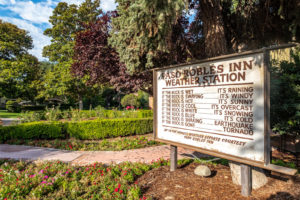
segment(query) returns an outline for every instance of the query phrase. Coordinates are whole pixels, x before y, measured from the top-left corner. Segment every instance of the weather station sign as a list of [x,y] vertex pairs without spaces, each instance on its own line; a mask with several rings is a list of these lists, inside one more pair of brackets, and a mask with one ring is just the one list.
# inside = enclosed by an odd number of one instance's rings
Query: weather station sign
[[232,56],[228,56],[205,60],[197,63],[173,66],[154,70],[154,99],[155,103],[154,122],[154,136],[156,140],[175,145],[194,149],[209,154],[221,157],[245,160],[261,163],[265,163],[266,159],[267,143],[266,139],[268,123],[267,119],[268,115],[266,107],[268,99],[265,83],[267,79],[265,60],[263,52],[240,54]]

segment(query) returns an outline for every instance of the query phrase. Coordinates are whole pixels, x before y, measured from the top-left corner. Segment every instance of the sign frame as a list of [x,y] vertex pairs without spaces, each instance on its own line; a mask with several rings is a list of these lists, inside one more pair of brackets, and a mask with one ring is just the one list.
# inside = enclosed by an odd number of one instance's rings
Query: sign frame
[[[154,140],[160,142],[166,143],[171,145],[185,148],[190,149],[209,155],[226,159],[240,163],[244,164],[258,167],[268,169],[270,164],[271,149],[270,148],[270,74],[269,67],[270,63],[269,58],[270,50],[274,49],[283,48],[287,48],[284,46],[292,46],[290,45],[286,45],[281,47],[273,48],[267,48],[239,53],[232,54],[211,58],[198,61],[181,64],[168,66],[166,67],[153,69],[153,88],[154,106],[153,112],[154,118],[153,122],[154,132]],[[262,162],[244,158],[220,152],[190,145],[167,140],[158,138],[157,136],[158,128],[158,116],[157,107],[158,103],[157,94],[158,84],[157,86],[158,71],[180,67],[183,67],[196,64],[200,64],[215,61],[219,61],[225,59],[236,58],[253,54],[257,54],[262,52],[263,56],[262,67],[264,68],[260,71],[263,82],[262,87],[264,102],[264,131],[263,135],[264,139],[264,161]]]

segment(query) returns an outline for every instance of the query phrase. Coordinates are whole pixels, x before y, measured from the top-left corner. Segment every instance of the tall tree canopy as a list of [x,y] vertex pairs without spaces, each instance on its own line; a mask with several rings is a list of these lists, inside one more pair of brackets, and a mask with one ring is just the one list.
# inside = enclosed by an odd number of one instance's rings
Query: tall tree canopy
[[[172,43],[178,45],[170,35],[174,33],[174,26],[181,26],[184,31],[184,38],[179,40],[185,44],[185,48],[186,59],[199,59],[207,57],[211,57],[238,51],[238,47],[242,44],[249,49],[258,48],[265,46],[283,43],[294,39],[299,41],[299,13],[300,3],[296,0],[285,1],[279,0],[195,0],[188,1],[184,0],[169,1],[159,0],[136,0],[132,1],[126,0],[117,0],[118,6],[117,8],[118,16],[112,20],[112,31],[110,40],[110,44],[114,47],[119,54],[121,62],[125,63],[126,67],[131,71],[142,71],[148,68],[157,67],[161,67],[155,61],[161,53],[166,53],[171,56],[171,47],[168,42],[171,38]],[[186,15],[191,11],[195,12],[193,20],[186,30],[180,20],[189,16]]]
[[52,69],[48,70],[44,80],[44,89],[39,95],[47,98],[56,97],[60,97],[64,99],[68,97],[77,99],[81,102],[82,97],[87,94],[90,89],[85,86],[83,79],[78,79],[71,76],[70,69],[73,62],[75,38],[76,33],[81,31],[87,23],[96,20],[96,17],[102,13],[101,9],[99,8],[100,4],[100,0],[87,0],[78,6],[73,4],[69,5],[64,2],[60,2],[55,8],[49,21],[52,25],[52,27],[45,30],[44,34],[52,38],[50,45],[44,47],[43,52],[43,56],[48,57],[49,60],[56,63]]
[[88,79],[89,83],[101,83],[108,82],[118,88],[127,87],[137,89],[145,88],[151,92],[151,73],[148,73],[151,68],[186,62],[195,59],[201,59],[239,51],[239,49],[253,49],[283,43],[294,40],[299,40],[299,2],[295,0],[288,1],[254,0],[177,0],[173,1],[155,0],[117,0],[117,13],[111,20],[111,24],[108,19],[104,22],[102,18],[86,27],[85,31],[77,35],[75,50],[75,57],[76,61],[73,66],[73,72],[79,77]]
[[28,50],[33,48],[32,39],[25,30],[21,29],[20,30],[17,26],[10,23],[4,22],[0,19],[0,59],[12,60],[21,55],[28,53]]
[[34,100],[37,93],[37,89],[39,82],[40,70],[37,58],[29,54],[27,51],[33,47],[32,43],[32,39],[25,30],[21,29],[14,25],[10,23],[4,22],[0,19],[0,95],[6,96],[8,98],[20,98]]
[[96,22],[93,22],[86,26],[85,30],[78,33],[76,39],[74,62],[72,66],[72,71],[74,75],[81,79],[85,79],[87,84],[91,85],[98,84],[109,84],[114,86],[117,90],[125,92],[130,92],[142,89],[147,90],[146,73],[137,73],[130,75],[127,71],[125,65],[120,62],[118,54],[115,49],[108,45],[108,40],[110,28],[110,18],[116,14],[112,13],[107,13],[98,18]]
[[116,18],[112,19],[113,27],[110,40],[110,44],[116,49],[120,56],[120,61],[125,64],[129,71],[133,72],[136,71],[142,71],[151,68],[155,65],[153,59],[158,56],[160,52],[167,52],[172,49],[172,45],[170,45],[170,41],[172,38],[173,31],[173,26],[177,24],[179,19],[182,17],[182,11],[186,5],[183,0],[175,0],[171,1],[159,0],[152,1],[146,0],[137,0],[133,1],[129,0],[117,0],[118,5],[117,9],[118,15]]

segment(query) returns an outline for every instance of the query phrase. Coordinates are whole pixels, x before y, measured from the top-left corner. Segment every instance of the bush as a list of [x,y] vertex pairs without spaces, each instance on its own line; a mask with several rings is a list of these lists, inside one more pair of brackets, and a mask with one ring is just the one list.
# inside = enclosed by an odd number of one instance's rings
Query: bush
[[23,112],[30,111],[38,111],[45,110],[46,106],[44,105],[33,105],[35,106],[31,105],[24,105],[22,106],[21,107],[21,111],[25,111]]
[[68,123],[67,127],[67,131],[70,136],[79,139],[101,139],[113,137],[133,135],[143,134],[148,133],[153,131],[153,119],[114,119],[110,120],[104,119],[106,120],[97,120],[87,121]]
[[12,126],[0,127],[0,141],[5,141],[11,139],[47,139],[66,138],[73,137],[79,139],[100,139],[121,136],[133,135],[142,134],[148,133],[153,131],[153,119],[149,118],[143,119],[116,119],[110,120],[106,119],[100,120],[95,120],[76,122],[36,122],[26,123],[18,125]]
[[21,110],[21,106],[15,101],[10,100],[6,102],[6,108],[8,112],[20,112]]
[[25,112],[22,116],[23,119],[22,122],[30,122],[42,120],[52,121],[56,121],[62,119],[64,119],[74,121],[78,121],[87,119],[92,118],[108,119],[123,118],[146,118],[153,117],[153,112],[150,110],[125,110],[121,111],[117,110],[106,110],[102,107],[98,107],[93,110],[82,110],[74,109],[66,110],[62,111],[57,108],[52,108],[45,110],[47,111],[31,112]]
[[271,71],[271,126],[274,132],[282,134],[290,133],[295,135],[300,134],[300,49],[298,48],[295,53],[292,53],[293,62],[284,61],[280,62],[273,61]]
[[140,103],[137,96],[133,94],[130,94],[126,95],[122,98],[121,103],[122,106],[124,107],[128,106],[135,107],[140,107]]
[[43,113],[39,112],[33,112],[25,111],[27,112],[23,112],[21,115],[21,122],[23,123],[30,122],[41,121],[39,120],[43,119]]
[[138,91],[138,100],[140,103],[141,108],[149,108],[149,94],[143,91]]
[[49,139],[62,138],[66,137],[65,126],[63,123],[55,122],[30,122],[32,123],[27,123],[11,126],[6,126],[0,127],[0,141],[5,141],[11,139]]

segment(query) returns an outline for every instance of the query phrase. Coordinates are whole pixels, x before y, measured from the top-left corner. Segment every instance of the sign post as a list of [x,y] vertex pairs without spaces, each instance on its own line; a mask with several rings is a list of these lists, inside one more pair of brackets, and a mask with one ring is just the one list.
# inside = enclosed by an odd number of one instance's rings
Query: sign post
[[172,172],[176,170],[177,168],[177,146],[175,146],[171,145],[170,156],[170,171]]
[[252,187],[252,167],[248,165],[241,164],[241,185],[242,187],[241,192],[242,196],[246,196],[246,197],[251,195]]

